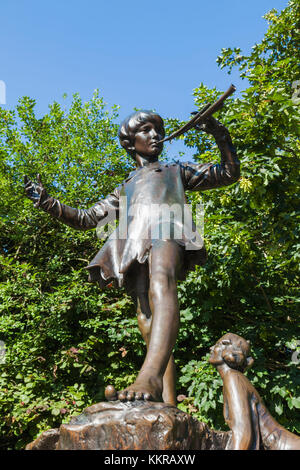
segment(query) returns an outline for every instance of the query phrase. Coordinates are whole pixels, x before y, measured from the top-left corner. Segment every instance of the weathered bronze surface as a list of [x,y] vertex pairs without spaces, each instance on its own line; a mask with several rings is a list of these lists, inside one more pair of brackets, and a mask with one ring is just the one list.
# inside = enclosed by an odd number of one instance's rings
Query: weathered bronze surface
[[[163,233],[165,222],[161,219],[153,226],[149,208],[156,205],[178,206],[185,216],[185,190],[202,191],[229,185],[237,181],[239,177],[239,163],[228,130],[212,117],[200,126],[202,130],[213,135],[219,148],[221,156],[221,163],[186,163],[162,164],[157,159],[163,148],[162,140],[165,135],[163,120],[158,114],[147,111],[140,111],[130,116],[122,123],[119,133],[120,143],[135,161],[137,167],[122,184],[103,200],[86,210],[72,208],[48,195],[39,175],[37,184],[30,181],[25,176],[25,190],[28,197],[39,207],[62,222],[76,229],[85,230],[96,228],[100,222],[107,223],[107,216],[112,214],[120,219],[119,225],[87,268],[89,273],[89,280],[98,282],[100,286],[104,287],[113,280],[120,286],[124,286],[136,301],[139,327],[147,346],[147,352],[145,360],[135,382],[125,390],[114,392],[116,396],[110,398],[132,401],[140,399],[167,402],[176,405],[175,378],[175,368],[172,353],[179,327],[179,309],[176,285],[177,279],[184,279],[188,271],[194,269],[194,265],[206,263],[206,252],[202,238],[186,221],[182,216],[168,223],[169,235],[154,237],[152,232]],[[126,221],[126,236],[121,236],[121,230]],[[180,238],[174,234],[178,228],[182,229]],[[142,204],[145,210],[137,210]],[[119,202],[126,200],[125,207]]]
[[45,449],[60,450],[217,450],[225,448],[231,436],[231,432],[213,431],[204,424],[173,406],[168,404],[145,401],[129,402],[116,401],[99,403],[88,408],[80,415],[72,419],[70,423],[61,425],[60,429],[47,431],[27,446],[25,450],[41,450]]
[[254,361],[250,356],[250,342],[239,336],[231,333],[227,333],[211,349],[210,361],[217,369],[223,381],[224,411],[224,419],[232,431],[232,437],[231,441],[227,443],[226,449],[241,450],[257,450],[261,449],[270,450],[300,450],[300,438],[288,431],[277,422],[271,415],[257,391],[243,373],[246,369],[252,365]]
[[43,432],[39,437],[32,442],[27,445],[25,449],[26,450],[56,450],[56,447],[59,439],[60,433],[59,428],[54,428],[56,429],[51,429]]

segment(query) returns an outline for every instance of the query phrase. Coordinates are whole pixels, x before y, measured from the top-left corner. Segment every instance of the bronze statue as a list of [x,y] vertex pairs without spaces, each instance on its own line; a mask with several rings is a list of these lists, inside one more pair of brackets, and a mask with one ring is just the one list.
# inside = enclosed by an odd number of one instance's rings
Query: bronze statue
[[224,413],[224,419],[232,431],[232,438],[227,449],[240,450],[257,450],[261,449],[270,450],[300,450],[300,438],[288,431],[278,423],[275,420],[270,414],[258,392],[243,373],[247,368],[251,367],[254,361],[250,355],[250,342],[235,334],[229,333],[218,340],[218,342],[212,347],[209,362],[216,367],[223,381]]
[[[80,230],[86,230],[96,228],[102,220],[105,224],[107,215],[115,213],[120,219],[119,226],[109,238],[87,268],[89,272],[89,281],[99,282],[100,287],[104,287],[113,280],[120,286],[124,286],[136,301],[139,327],[147,346],[146,358],[135,382],[124,390],[116,392],[113,385],[106,390],[106,398],[126,401],[141,400],[163,401],[176,405],[175,376],[175,368],[172,353],[179,327],[179,309],[176,285],[178,279],[184,279],[188,271],[206,262],[206,252],[203,241],[199,235],[186,226],[185,220],[180,216],[167,222],[160,216],[154,224],[149,214],[148,208],[162,205],[175,206],[183,209],[186,202],[185,191],[201,191],[229,185],[237,181],[240,175],[239,162],[228,131],[224,126],[213,118],[206,115],[206,122],[199,125],[200,120],[196,120],[197,128],[213,135],[219,148],[221,156],[221,163],[179,163],[167,164],[159,162],[158,157],[162,151],[165,134],[163,119],[157,114],[149,111],[139,111],[129,116],[120,126],[119,137],[121,145],[136,162],[137,169],[131,172],[125,181],[103,200],[86,210],[72,208],[49,196],[38,175],[38,184],[29,181],[25,176],[25,190],[28,197],[40,208],[67,225]],[[127,223],[125,238],[121,233],[124,221]],[[153,236],[153,232],[160,234],[170,232],[167,236]],[[178,228],[182,230],[182,236],[178,237]],[[135,209],[143,204],[144,210]]]

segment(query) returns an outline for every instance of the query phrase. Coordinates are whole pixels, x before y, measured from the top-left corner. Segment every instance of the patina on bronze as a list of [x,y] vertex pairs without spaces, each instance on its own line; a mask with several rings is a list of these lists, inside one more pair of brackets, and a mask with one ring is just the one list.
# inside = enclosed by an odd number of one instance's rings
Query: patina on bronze
[[[176,285],[177,279],[184,279],[188,271],[194,269],[195,265],[205,264],[206,251],[201,237],[184,230],[182,238],[178,239],[171,234],[167,237],[152,239],[152,228],[147,209],[138,213],[134,212],[137,203],[143,203],[146,208],[152,205],[177,205],[183,207],[186,202],[185,191],[202,191],[229,185],[237,181],[240,175],[239,162],[228,131],[223,125],[211,117],[201,125],[201,130],[213,135],[219,148],[221,156],[221,163],[184,163],[164,164],[157,160],[162,151],[165,134],[163,120],[158,114],[148,111],[139,111],[129,116],[121,125],[119,132],[120,143],[135,161],[137,167],[122,184],[103,200],[97,203],[89,209],[76,209],[68,206],[48,195],[38,175],[38,183],[33,183],[25,176],[25,191],[27,196],[40,208],[62,222],[76,229],[85,230],[96,228],[101,221],[105,221],[107,214],[115,211],[116,217],[120,217],[120,224],[88,266],[89,280],[97,282],[102,288],[113,280],[118,286],[124,286],[136,301],[139,327],[147,346],[147,352],[145,360],[135,382],[124,390],[116,392],[112,385],[106,395],[108,399],[119,399],[125,401],[143,400],[162,401],[176,405],[175,376],[175,368],[172,353],[175,344],[179,326],[179,308]],[[127,220],[127,237],[121,237],[119,232],[122,218]],[[121,196],[127,200],[127,208],[123,211],[119,204]],[[176,220],[176,224],[185,228],[185,220]],[[159,231],[163,228],[158,224]]]
[[232,431],[232,437],[226,448],[234,450],[257,450],[261,449],[270,450],[300,450],[300,438],[288,431],[277,422],[271,415],[257,391],[250,382],[247,377],[243,374],[247,368],[251,367],[254,361],[250,354],[250,342],[235,334],[229,333],[218,340],[218,342],[211,348],[210,363],[216,367],[223,381],[224,413],[224,419]]

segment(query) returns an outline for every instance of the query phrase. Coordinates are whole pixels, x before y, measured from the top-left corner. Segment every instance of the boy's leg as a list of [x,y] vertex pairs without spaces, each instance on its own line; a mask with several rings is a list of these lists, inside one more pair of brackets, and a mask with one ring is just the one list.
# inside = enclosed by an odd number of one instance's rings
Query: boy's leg
[[[150,340],[151,327],[152,319],[152,314],[148,315],[143,312],[149,312],[150,309],[148,297],[148,292],[137,293],[138,298],[137,303],[137,311],[138,325],[143,338],[148,348]],[[173,354],[171,354],[166,370],[163,377],[163,392],[162,396],[164,402],[176,406],[177,402],[176,397],[176,371],[174,359]]]
[[[143,365],[134,384],[122,391],[118,393],[118,399],[125,400],[144,399],[158,401],[162,401],[163,377],[168,365],[172,351],[176,341],[179,325],[179,311],[176,282],[177,280],[177,273],[181,266],[183,256],[181,247],[175,241],[169,241],[157,240],[151,250],[149,262],[150,268],[150,276],[149,297],[152,314],[151,332],[146,357]],[[170,367],[170,373],[173,373]]]
[[[149,269],[148,264],[137,265],[137,269],[138,269],[135,282],[134,294],[137,310],[137,314],[138,324],[140,331],[148,349],[150,340],[152,317],[152,314],[149,302]],[[163,400],[165,403],[169,403],[176,406],[177,402],[176,397],[176,369],[173,354],[171,354],[166,370],[163,377]]]
[[[137,264],[134,267],[131,277],[131,281],[129,286],[127,286],[128,293],[132,296],[136,305],[137,313],[137,317],[139,329],[148,349],[150,340],[152,317],[149,301],[149,268],[148,264]],[[163,379],[163,400],[165,403],[169,403],[176,406],[177,402],[176,397],[176,369],[173,354],[171,354]]]

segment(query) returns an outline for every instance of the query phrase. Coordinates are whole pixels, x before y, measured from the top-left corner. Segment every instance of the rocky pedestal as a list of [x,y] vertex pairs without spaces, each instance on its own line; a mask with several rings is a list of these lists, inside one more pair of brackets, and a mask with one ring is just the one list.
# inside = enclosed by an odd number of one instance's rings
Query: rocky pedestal
[[115,401],[113,402],[102,402],[85,409],[82,414],[73,418],[70,423],[61,425],[59,429],[54,429],[43,432],[35,441],[27,445],[26,450],[143,450],[215,450],[224,449],[231,436],[231,432],[212,431],[204,424],[173,406],[163,403],[137,401],[133,402],[125,402]]

